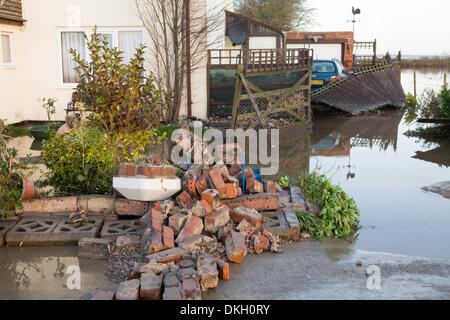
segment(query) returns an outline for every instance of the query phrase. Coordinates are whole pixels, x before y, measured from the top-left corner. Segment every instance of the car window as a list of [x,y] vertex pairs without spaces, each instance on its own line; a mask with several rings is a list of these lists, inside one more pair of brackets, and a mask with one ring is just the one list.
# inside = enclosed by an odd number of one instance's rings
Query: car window
[[330,61],[316,61],[314,62],[313,63],[313,72],[316,73],[335,73],[337,72],[336,67],[334,63]]

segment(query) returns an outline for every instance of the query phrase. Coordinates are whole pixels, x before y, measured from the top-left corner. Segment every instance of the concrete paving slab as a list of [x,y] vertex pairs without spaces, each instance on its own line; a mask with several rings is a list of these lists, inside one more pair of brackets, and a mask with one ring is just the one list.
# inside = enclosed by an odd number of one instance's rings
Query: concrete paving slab
[[20,244],[27,246],[42,245],[76,245],[80,239],[87,237],[96,237],[98,234],[102,224],[103,219],[99,217],[90,217],[87,223],[80,225],[72,225],[68,224],[68,218],[46,217],[38,217],[34,218],[26,217],[7,233],[6,240],[9,246],[16,246]]
[[0,247],[2,247],[6,245],[5,236],[7,232],[15,226],[15,223],[0,223]]
[[101,238],[112,239],[117,239],[117,237],[121,235],[132,234],[137,234],[141,231],[140,222],[139,218],[134,220],[129,220],[109,221],[105,221],[101,231]]
[[262,228],[266,229],[275,235],[279,236],[282,240],[289,240],[290,238],[289,230],[289,226],[286,220],[284,213],[280,212],[272,212],[270,213],[263,213],[263,219]]

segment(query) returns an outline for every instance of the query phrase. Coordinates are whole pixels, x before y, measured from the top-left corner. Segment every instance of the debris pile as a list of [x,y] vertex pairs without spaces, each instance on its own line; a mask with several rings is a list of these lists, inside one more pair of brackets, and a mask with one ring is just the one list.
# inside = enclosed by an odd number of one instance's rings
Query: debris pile
[[[230,263],[243,263],[247,254],[268,252],[281,252],[280,245],[282,240],[302,240],[306,235],[301,235],[297,219],[292,219],[293,210],[306,205],[297,193],[292,199],[303,203],[292,202],[289,192],[283,191],[274,181],[262,181],[250,168],[243,171],[241,165],[235,163],[231,165],[217,164],[211,167],[195,165],[188,169],[182,179],[182,192],[174,198],[154,203],[140,220],[141,234],[118,237],[115,244],[116,250],[110,257],[107,274],[110,279],[120,283],[115,294],[115,300],[155,299],[176,300],[201,300],[201,292],[217,287],[220,278],[224,280],[230,280]],[[241,182],[245,178],[245,193]]]

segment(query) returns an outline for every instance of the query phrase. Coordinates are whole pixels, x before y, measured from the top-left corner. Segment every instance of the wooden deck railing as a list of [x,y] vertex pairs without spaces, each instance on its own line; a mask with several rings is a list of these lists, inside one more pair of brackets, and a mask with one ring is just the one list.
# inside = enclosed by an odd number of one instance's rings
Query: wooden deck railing
[[208,67],[213,68],[234,67],[241,64],[244,65],[244,69],[245,73],[258,73],[278,71],[296,70],[312,66],[313,54],[312,49],[246,49],[242,50],[236,49],[217,49],[208,51]]

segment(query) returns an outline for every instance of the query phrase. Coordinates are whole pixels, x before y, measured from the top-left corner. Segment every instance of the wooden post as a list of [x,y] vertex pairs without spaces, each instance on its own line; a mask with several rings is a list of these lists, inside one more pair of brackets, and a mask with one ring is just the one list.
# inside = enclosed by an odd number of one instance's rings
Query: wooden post
[[373,45],[373,51],[374,55],[373,60],[373,65],[376,65],[376,61],[377,49],[377,41],[375,38]]
[[231,128],[236,129],[237,123],[238,111],[240,104],[241,95],[242,87],[242,83],[240,75],[242,74],[244,70],[244,66],[242,65],[238,65],[236,72],[235,79],[235,84],[232,114],[231,127]]

